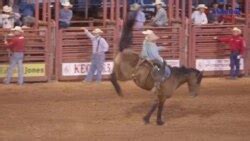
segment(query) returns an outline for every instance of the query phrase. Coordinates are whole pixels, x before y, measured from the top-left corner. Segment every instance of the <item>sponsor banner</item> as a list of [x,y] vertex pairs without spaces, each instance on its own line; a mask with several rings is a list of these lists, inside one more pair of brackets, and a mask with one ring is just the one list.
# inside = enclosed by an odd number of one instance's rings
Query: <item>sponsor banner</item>
[[[85,62],[87,63],[63,63],[62,66],[62,76],[72,76],[87,75],[88,71],[90,67],[90,62]],[[102,74],[104,75],[108,75],[112,73],[113,66],[113,62],[105,62],[104,64],[104,68]]]
[[[27,77],[37,77],[46,76],[46,73],[45,64],[41,63],[42,64],[38,63],[35,63],[37,64],[24,64],[24,76]],[[8,68],[9,65],[5,64],[0,64],[0,76],[1,78],[6,77],[7,72]],[[17,67],[16,67],[13,72],[13,77],[17,77],[18,75]]]
[[[88,71],[90,67],[90,62],[86,62],[84,63],[63,63],[62,66],[62,76],[72,76],[87,75]],[[105,62],[104,64],[104,68],[102,74],[103,75],[108,75],[112,73],[113,67],[114,66],[113,62]],[[178,60],[166,60],[167,62],[170,66],[174,66],[179,67],[180,65],[180,61]]]
[[180,60],[166,60],[167,64],[173,67],[180,67]]
[[[200,70],[201,71],[226,71],[230,70],[230,59],[197,59],[196,62],[196,69]],[[242,58],[240,61],[240,69],[243,70],[244,66],[244,61]]]

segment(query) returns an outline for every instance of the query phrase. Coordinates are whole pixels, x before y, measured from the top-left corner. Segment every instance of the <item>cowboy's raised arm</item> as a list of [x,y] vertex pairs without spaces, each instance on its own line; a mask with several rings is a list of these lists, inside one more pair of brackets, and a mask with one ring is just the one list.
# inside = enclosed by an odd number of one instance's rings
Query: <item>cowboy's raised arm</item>
[[83,27],[79,29],[83,29],[85,34],[91,39],[91,40],[95,38],[95,36],[90,33],[85,27]]

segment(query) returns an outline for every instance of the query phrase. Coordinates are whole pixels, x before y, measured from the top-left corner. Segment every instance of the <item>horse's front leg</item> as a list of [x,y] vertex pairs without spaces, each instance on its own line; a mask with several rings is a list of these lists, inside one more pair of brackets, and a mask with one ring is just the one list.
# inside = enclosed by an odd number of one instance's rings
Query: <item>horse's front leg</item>
[[156,100],[149,111],[144,117],[143,119],[145,124],[148,124],[150,121],[151,116],[157,107],[158,105],[158,100]]
[[157,120],[157,124],[159,125],[163,125],[164,123],[162,119],[162,114],[163,108],[166,98],[164,95],[158,95],[159,102],[158,105]]

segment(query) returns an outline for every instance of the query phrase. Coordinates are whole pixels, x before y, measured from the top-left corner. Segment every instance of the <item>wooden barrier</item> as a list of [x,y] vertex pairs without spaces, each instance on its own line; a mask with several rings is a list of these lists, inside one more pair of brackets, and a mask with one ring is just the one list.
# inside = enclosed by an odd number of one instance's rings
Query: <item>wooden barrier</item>
[[[231,35],[232,33],[232,28],[236,26],[240,28],[244,31],[246,32],[245,27],[246,26],[240,25],[207,25],[205,26],[193,26],[191,32],[191,36],[188,55],[189,57],[189,66],[197,68],[197,69],[205,71],[206,76],[207,75],[214,75],[218,76],[223,75],[228,75],[230,67],[229,66],[230,61],[229,60],[230,50],[228,45],[220,43],[216,40],[214,38],[216,35],[217,37]],[[244,62],[244,68],[242,68],[246,74],[248,63],[248,61],[246,57],[243,62]],[[246,36],[245,32],[244,33],[245,38]]]
[[[90,39],[85,35],[83,30],[80,30],[80,28],[71,28],[67,29],[64,29],[60,30],[59,37],[58,36],[57,55],[57,65],[56,69],[58,80],[82,80],[83,78],[87,73],[90,64],[92,52],[92,44]],[[113,28],[101,28],[104,32],[103,36],[107,41],[109,45],[109,50],[106,54],[106,62],[104,67],[105,71],[106,72],[103,73],[108,74],[112,71],[112,62],[114,55],[115,36],[115,29]],[[90,32],[94,28],[89,28]]]
[[[46,30],[37,30],[33,29],[31,30],[25,30],[24,35],[26,43],[25,46],[24,68],[25,82],[30,81],[48,81],[50,77],[49,66],[49,51],[48,34]],[[9,32],[9,31],[4,30],[0,30],[0,38],[2,38],[2,40],[0,40],[0,80],[2,81],[5,77],[7,69],[9,62],[9,58],[8,56],[9,54],[6,49],[5,45],[3,44],[3,40]],[[15,70],[14,76],[16,76],[16,72]],[[15,77],[13,80],[16,81]]]

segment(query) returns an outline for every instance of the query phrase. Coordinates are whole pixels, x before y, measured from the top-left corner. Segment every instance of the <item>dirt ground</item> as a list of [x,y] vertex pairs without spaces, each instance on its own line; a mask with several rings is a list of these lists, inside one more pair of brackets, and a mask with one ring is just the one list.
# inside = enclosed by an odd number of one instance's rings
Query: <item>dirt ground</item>
[[165,104],[164,115],[165,125],[161,126],[156,125],[155,115],[153,116],[149,125],[144,125],[142,118],[149,109],[155,96],[149,92],[137,88],[132,82],[122,83],[125,95],[123,99],[116,95],[110,83],[106,82],[99,84],[89,84],[77,82],[57,83],[59,82],[45,83],[27,84],[21,87],[13,84],[8,86],[0,85],[0,141],[34,141],[38,140],[51,141],[115,141],[179,141],[250,141],[250,78],[245,78],[235,81],[226,80],[222,78],[206,78],[202,83],[201,91],[199,97],[193,98],[187,94],[188,91],[186,86],[181,87]]

